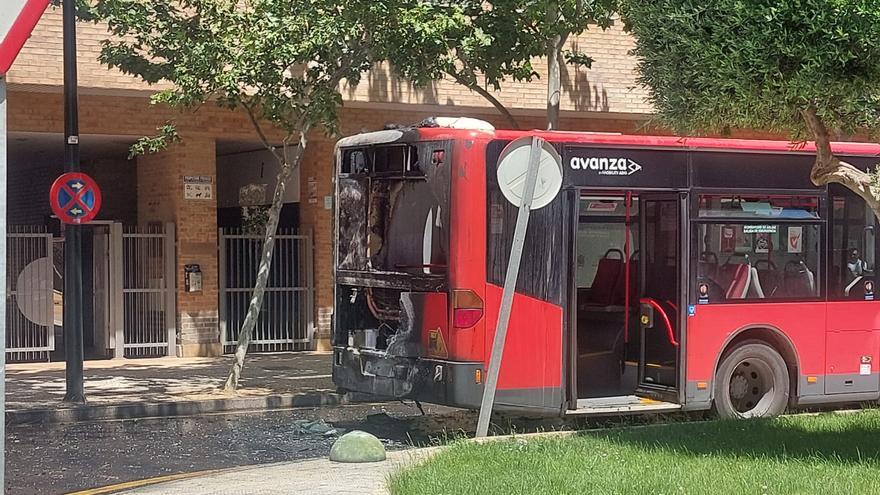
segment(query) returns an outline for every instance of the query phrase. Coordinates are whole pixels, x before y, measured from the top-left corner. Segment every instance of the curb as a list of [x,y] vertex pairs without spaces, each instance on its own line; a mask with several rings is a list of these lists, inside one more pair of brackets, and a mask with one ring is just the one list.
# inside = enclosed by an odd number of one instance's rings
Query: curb
[[[66,493],[65,495],[106,495],[120,493],[126,493],[131,490],[152,486],[199,478],[207,476],[218,475],[282,466],[287,466],[294,468],[298,465],[319,460],[328,460],[325,456],[320,457],[251,465],[237,466],[225,468],[181,473],[134,480]],[[388,459],[377,464],[392,463],[392,471],[402,466],[425,461],[436,453],[442,447],[426,447],[424,448],[403,450],[390,453],[392,455],[401,454],[401,459]],[[388,494],[387,490],[380,490],[374,494]],[[334,464],[343,465],[347,463],[337,463],[329,461]],[[419,455],[420,450],[425,454]]]
[[205,400],[177,401],[166,401],[146,403],[134,403],[107,405],[85,405],[69,407],[32,409],[6,410],[6,424],[10,426],[33,424],[49,424],[162,417],[193,416],[216,413],[252,411],[264,411],[341,405],[370,402],[381,402],[381,399],[359,395],[341,395],[335,392],[314,392],[316,393],[281,394],[258,397],[234,397]]

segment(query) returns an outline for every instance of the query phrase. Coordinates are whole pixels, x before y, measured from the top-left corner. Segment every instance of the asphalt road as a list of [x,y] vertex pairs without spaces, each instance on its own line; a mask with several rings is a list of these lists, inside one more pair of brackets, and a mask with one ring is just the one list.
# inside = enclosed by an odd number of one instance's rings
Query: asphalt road
[[6,493],[18,495],[67,493],[73,491],[170,474],[309,458],[327,455],[336,435],[354,429],[368,431],[382,439],[388,449],[401,449],[445,439],[473,428],[477,417],[471,412],[436,406],[425,405],[425,417],[414,405],[394,402],[376,405],[364,404],[340,407],[190,417],[88,422],[54,425],[25,425],[8,427],[6,443]]
[[[425,415],[412,403],[389,402],[380,404],[365,404],[256,413],[219,414],[190,417],[84,422],[54,425],[24,425],[8,427],[6,442],[6,493],[16,495],[57,494],[165,475],[327,456],[337,435],[355,429],[367,431],[379,437],[389,450],[442,443],[464,434],[472,435],[476,424],[477,412],[424,404]],[[542,419],[495,417],[492,424],[494,433],[527,432],[542,430],[583,428],[632,421],[618,418],[609,421],[571,422],[556,418]]]
[[23,425],[8,428],[6,442],[6,493],[18,495],[55,494],[169,474],[309,458],[327,455],[337,434],[352,429],[368,430],[382,439],[388,449],[399,449],[427,442],[430,436],[427,430],[442,431],[447,425],[454,426],[462,417],[471,414],[452,409],[426,406],[428,416],[422,417],[416,406],[400,403],[390,403],[379,405],[367,405],[192,417],[89,422],[54,425]]

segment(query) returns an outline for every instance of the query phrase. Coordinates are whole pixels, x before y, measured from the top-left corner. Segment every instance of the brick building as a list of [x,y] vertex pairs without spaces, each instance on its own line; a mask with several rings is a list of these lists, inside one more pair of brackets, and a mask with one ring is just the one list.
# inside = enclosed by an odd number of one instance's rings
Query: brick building
[[[105,191],[105,205],[98,219],[128,225],[175,224],[176,348],[170,353],[180,355],[214,355],[221,352],[220,331],[218,228],[234,224],[239,205],[238,186],[260,180],[271,192],[275,175],[271,164],[252,154],[240,159],[241,154],[261,149],[255,133],[244,115],[206,105],[193,114],[179,115],[166,108],[149,105],[149,95],[157,89],[96,62],[104,30],[100,27],[80,22],[78,31],[81,152],[84,170],[92,174]],[[62,26],[60,9],[49,8],[8,74],[9,92],[10,167],[8,200],[10,225],[49,225],[48,189],[51,182],[61,171],[63,119],[62,94]],[[633,44],[618,23],[607,31],[591,31],[572,41],[595,58],[591,71],[569,69],[563,74],[562,129],[640,133],[651,111],[640,88],[634,88],[634,60],[627,54]],[[355,88],[345,88],[341,124],[342,134],[378,129],[389,123],[414,123],[428,116],[449,115],[477,117],[503,127],[504,122],[484,99],[455,84],[443,80],[424,90],[413,90],[404,82],[393,79],[385,67],[377,67]],[[332,307],[331,265],[332,139],[314,133],[284,218],[288,226],[311,234],[313,245],[314,296],[309,302],[318,349],[327,345]],[[545,85],[539,80],[533,84],[508,84],[498,96],[524,128],[544,126]],[[171,118],[177,122],[182,142],[159,154],[128,160],[127,146]],[[211,199],[187,199],[184,195],[184,177],[208,177],[215,187]],[[203,278],[202,290],[188,293],[182,281],[185,265],[199,265]]]

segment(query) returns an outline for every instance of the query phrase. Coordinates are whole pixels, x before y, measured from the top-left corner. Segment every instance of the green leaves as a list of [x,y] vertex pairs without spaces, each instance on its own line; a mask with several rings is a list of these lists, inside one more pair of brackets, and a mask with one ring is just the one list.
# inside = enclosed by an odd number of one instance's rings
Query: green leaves
[[[499,89],[505,80],[530,81],[538,76],[531,66],[531,59],[546,57],[548,42],[558,36],[565,37],[583,32],[590,25],[609,26],[617,4],[616,0],[568,0],[558,1],[536,0],[498,0],[491,2],[476,0],[454,0],[443,2],[424,0],[402,0],[395,5],[396,12],[386,32],[391,35],[384,47],[383,57],[389,60],[396,72],[419,86],[423,86],[446,75],[450,75],[464,85],[484,85]],[[570,53],[566,58],[571,63],[588,67],[591,61],[587,55]]]
[[226,108],[245,108],[254,113],[256,120],[267,120],[290,135],[305,127],[321,126],[331,132],[335,130],[341,98],[339,87],[342,80],[354,81],[377,60],[371,44],[389,6],[381,0],[374,2],[347,2],[340,0],[252,0],[245,2],[230,0],[95,0],[83,16],[107,24],[113,37],[103,43],[100,59],[105,64],[141,78],[148,83],[168,82],[172,88],[156,95],[153,101],[184,109],[194,109],[208,100]]
[[799,110],[813,103],[821,119],[832,129],[848,134],[880,127],[880,0],[721,0],[710,2],[691,0],[623,0],[621,12],[636,41],[634,53],[638,60],[639,82],[648,89],[650,98],[662,121],[683,133],[719,132],[731,127],[765,129],[804,137],[806,129]]
[[143,137],[130,147],[129,154],[129,160],[141,155],[157,153],[166,149],[170,144],[181,141],[175,126],[168,121],[166,124],[157,128],[157,134],[152,136]]

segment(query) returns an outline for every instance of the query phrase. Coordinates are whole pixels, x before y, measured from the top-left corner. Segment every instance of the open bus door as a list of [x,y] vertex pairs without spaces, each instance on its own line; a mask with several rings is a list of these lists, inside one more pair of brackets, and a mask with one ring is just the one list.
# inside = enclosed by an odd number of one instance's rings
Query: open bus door
[[625,192],[615,195],[580,191],[573,245],[575,269],[573,287],[570,395],[578,399],[570,402],[569,414],[609,414],[680,409],[678,389],[680,371],[681,327],[684,321],[681,311],[687,307],[684,289],[686,280],[686,198],[684,193]]
[[674,193],[652,194],[641,194],[640,236],[642,240],[641,259],[639,265],[641,272],[639,298],[638,341],[639,349],[637,394],[659,399],[676,401],[680,362],[682,311],[686,310],[686,298],[684,294],[687,255],[683,247],[685,238],[683,232],[687,225],[683,218],[683,213],[686,209],[684,194]]

